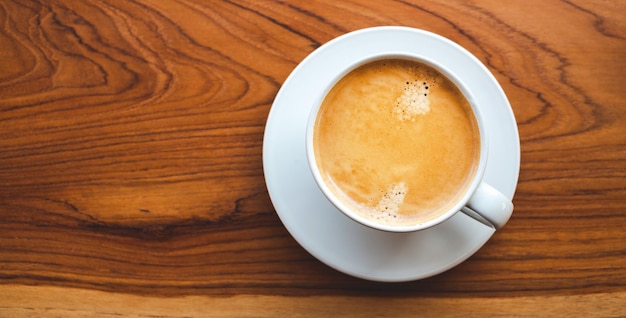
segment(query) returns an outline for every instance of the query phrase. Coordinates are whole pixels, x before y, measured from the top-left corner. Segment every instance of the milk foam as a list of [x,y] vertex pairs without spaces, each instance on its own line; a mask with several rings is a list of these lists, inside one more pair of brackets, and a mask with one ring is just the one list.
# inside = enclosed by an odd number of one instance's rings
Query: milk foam
[[400,182],[391,185],[385,190],[382,196],[378,201],[374,208],[368,207],[364,208],[370,212],[370,217],[380,221],[383,223],[391,224],[398,216],[399,209],[403,202],[408,190],[408,185],[404,182]]
[[414,121],[416,115],[424,115],[430,111],[430,100],[428,96],[429,83],[425,82],[411,81],[407,81],[402,94],[395,100],[393,112],[400,121],[410,120]]

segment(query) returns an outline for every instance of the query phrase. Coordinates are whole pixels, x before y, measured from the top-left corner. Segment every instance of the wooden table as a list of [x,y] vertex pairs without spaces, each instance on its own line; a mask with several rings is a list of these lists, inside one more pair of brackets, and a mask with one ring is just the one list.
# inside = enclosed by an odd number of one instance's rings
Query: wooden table
[[[527,1],[283,1],[121,0],[117,1],[31,0],[2,0],[0,8],[0,317],[170,317],[439,316],[551,316],[612,317],[626,314],[626,1]],[[331,269],[307,253],[285,230],[270,201],[263,174],[262,151],[265,122],[275,95],[293,68],[318,46],[348,31],[379,25],[402,25],[424,29],[443,35],[468,49],[490,69],[505,90],[517,118],[521,141],[521,168],[513,218],[481,250],[462,264],[442,274],[419,281],[403,283],[377,283],[354,278]]]

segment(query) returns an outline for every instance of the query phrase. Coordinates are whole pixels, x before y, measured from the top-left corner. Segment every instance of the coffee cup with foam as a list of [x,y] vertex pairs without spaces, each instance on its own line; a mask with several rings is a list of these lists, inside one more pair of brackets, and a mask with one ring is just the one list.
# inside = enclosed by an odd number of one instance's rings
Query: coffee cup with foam
[[495,188],[483,181],[488,155],[488,134],[480,110],[467,87],[453,72],[437,62],[410,52],[386,52],[369,56],[346,66],[328,86],[313,108],[309,117],[306,136],[306,148],[309,167],[320,190],[337,209],[352,219],[371,228],[393,232],[407,232],[427,229],[443,222],[461,211],[490,224],[497,229],[507,222],[513,210],[512,201]]

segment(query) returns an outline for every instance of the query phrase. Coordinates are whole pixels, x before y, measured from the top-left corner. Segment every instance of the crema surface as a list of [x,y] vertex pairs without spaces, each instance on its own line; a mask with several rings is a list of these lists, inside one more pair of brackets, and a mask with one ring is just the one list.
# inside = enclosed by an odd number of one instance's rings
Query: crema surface
[[456,86],[435,69],[418,62],[400,59],[375,61],[360,67],[343,77],[328,93],[318,113],[314,130],[314,145],[316,161],[324,180],[336,196],[354,210],[365,217],[381,223],[396,225],[412,225],[421,223],[437,217],[451,208],[465,192],[475,175],[479,161],[480,139],[477,124],[469,103]]

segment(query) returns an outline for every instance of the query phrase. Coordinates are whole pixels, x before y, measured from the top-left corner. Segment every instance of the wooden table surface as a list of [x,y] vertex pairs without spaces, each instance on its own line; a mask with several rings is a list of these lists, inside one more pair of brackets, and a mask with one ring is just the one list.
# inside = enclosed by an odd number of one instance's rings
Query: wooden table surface
[[[450,316],[592,316],[605,317],[626,316],[626,31],[626,2],[605,0],[519,1],[387,1],[105,0],[1,0],[0,5],[0,317],[159,317]],[[307,253],[287,232],[271,204],[263,175],[262,152],[265,123],[276,92],[296,65],[317,47],[345,32],[378,25],[405,25],[435,32],[461,44],[487,66],[501,84],[510,101],[518,123],[521,142],[521,168],[513,217],[481,250],[459,266],[434,277],[407,283],[377,283],[354,278],[333,270]]]

